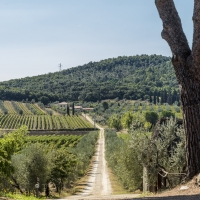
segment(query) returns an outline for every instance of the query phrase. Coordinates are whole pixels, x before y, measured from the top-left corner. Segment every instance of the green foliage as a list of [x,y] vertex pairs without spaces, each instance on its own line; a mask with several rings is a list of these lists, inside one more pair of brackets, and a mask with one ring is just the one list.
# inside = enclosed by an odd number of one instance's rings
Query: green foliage
[[67,114],[68,115],[69,110],[69,106],[67,104],[68,108],[67,107],[68,110],[67,110],[64,108],[62,108],[53,103],[51,104],[50,105],[51,109],[57,112],[58,113],[63,115]]
[[2,196],[7,197],[11,199],[24,200],[38,200],[38,198],[31,195],[32,196],[28,196],[21,194],[19,194],[7,193]]
[[23,110],[19,107],[15,101],[11,101],[12,105],[18,114],[22,115],[23,114]]
[[0,113],[0,127],[3,129],[16,129],[20,127],[21,125],[25,125],[27,126],[29,130],[75,130],[93,129],[93,127],[90,123],[79,116],[71,116],[51,115],[53,116],[47,115],[12,115],[6,114],[8,115],[1,115]]
[[[143,166],[147,168],[149,176],[150,182],[149,184],[153,184],[157,180],[157,176],[158,172],[162,171],[162,169],[170,173],[183,173],[186,165],[186,161],[185,159],[186,155],[185,142],[185,133],[183,127],[178,127],[176,124],[176,119],[170,118],[166,123],[159,126],[158,129],[158,133],[151,138],[151,133],[146,132],[144,129],[131,129],[130,133],[131,133],[132,138],[130,141],[130,146],[132,151],[136,153],[138,162]],[[172,175],[173,176],[168,176],[169,183],[171,187],[179,184],[181,180],[181,176],[176,177]]]
[[105,100],[102,104],[102,105],[105,111],[106,110],[108,109],[108,104]]
[[45,184],[47,179],[50,174],[53,163],[52,160],[54,156],[51,152],[47,153],[47,150],[45,146],[37,143],[28,146],[24,149],[18,154],[12,156],[12,164],[14,167],[14,173],[12,176],[13,178],[16,182],[19,187],[24,189],[27,191],[33,190],[36,183],[37,183],[39,177],[40,188],[41,192],[44,188],[41,186]]
[[148,123],[149,122],[154,125],[155,125],[158,119],[158,114],[156,112],[152,111],[149,111],[145,112],[145,113],[144,117],[145,115],[145,119]]
[[[6,81],[0,83],[0,95],[3,100],[11,100],[20,101],[23,99],[35,99],[36,102],[43,101],[44,97],[51,102],[60,101],[94,101],[92,102],[108,99],[129,99],[136,100],[140,99],[144,100],[148,96],[153,96],[155,90],[158,91],[156,96],[163,100],[163,104],[171,99],[170,104],[175,101],[179,101],[178,90],[178,86],[174,71],[171,62],[171,58],[157,55],[138,55],[136,56],[120,56],[116,58],[111,58],[103,60],[99,62],[90,62],[84,65],[57,72],[31,77]],[[45,100],[44,104],[49,102]]]
[[70,114],[70,110],[68,104],[67,107],[67,112],[66,110],[68,117]]
[[61,149],[59,148],[66,149],[70,147],[74,147],[79,141],[82,137],[82,135],[37,135],[35,136],[27,136],[25,139],[25,143],[28,145],[34,143],[39,143],[47,145],[51,147],[52,148]]
[[74,115],[75,111],[74,107],[74,103],[72,103],[72,115]]
[[27,134],[27,128],[26,126],[22,126],[21,128],[11,133],[5,134],[3,138],[0,139],[0,172],[8,176],[13,172],[13,168],[11,164],[11,156],[15,153],[19,152],[22,148],[25,142],[25,139],[24,139]]
[[5,107],[2,100],[1,102],[0,100],[0,109],[2,110],[3,114],[8,114],[8,111]]
[[37,112],[35,108],[30,105],[30,103],[27,103],[25,104],[28,109],[35,115],[37,114]]
[[51,182],[55,184],[57,191],[58,192],[60,193],[63,189],[65,183],[65,186],[69,187],[71,186],[70,184],[71,182],[76,180],[77,176],[76,172],[77,162],[78,161],[75,155],[74,155],[70,153],[64,148],[60,148],[56,150],[55,150],[53,154],[54,156],[52,160],[53,163],[55,163],[51,171],[50,178],[49,176],[48,182]]
[[49,102],[49,98],[46,96],[42,96],[39,98],[39,102],[40,101],[45,105],[47,105]]
[[163,110],[161,114],[162,117],[169,117],[167,118],[173,117],[174,119],[175,115],[172,111],[167,110]]
[[134,115],[130,112],[126,112],[122,117],[122,123],[124,128],[130,128],[131,125],[134,118]]
[[77,170],[78,175],[84,175],[88,166],[89,166],[90,162],[91,159],[94,154],[95,150],[95,145],[97,141],[98,137],[98,131],[93,131],[83,137],[82,138],[77,145],[77,146],[72,149],[71,152],[72,153],[75,155],[76,155],[78,161]]
[[116,114],[112,116],[108,119],[108,125],[110,128],[114,128],[118,131],[122,129],[121,117],[118,115]]
[[128,140],[124,140],[116,136],[118,135],[113,131],[111,130],[105,130],[105,135],[106,147],[105,145],[106,151],[106,158],[109,166],[118,178],[125,188],[131,191],[138,190],[136,189],[141,189],[142,179],[142,167],[140,163],[138,161],[136,156],[136,152],[132,151],[129,147]]
[[21,127],[20,129],[6,135],[0,139],[0,161],[1,159],[0,168],[0,193],[4,191],[13,191],[13,186],[22,192],[26,191],[30,192],[34,190],[34,187],[39,177],[40,188],[41,192],[44,188],[44,184],[53,183],[56,187],[58,193],[65,187],[71,187],[71,184],[77,180],[81,176],[85,174],[86,170],[95,151],[95,145],[98,138],[98,132],[96,131],[84,136],[72,135],[64,135],[60,136],[56,135],[48,136],[27,136],[27,127]]
[[[162,111],[166,111],[166,104],[164,104],[158,103],[157,105],[151,104],[151,105],[147,102],[143,101],[139,101],[123,100],[117,101],[117,102],[113,100],[109,100],[108,102],[107,100],[108,105],[108,109],[104,110],[102,104],[93,103],[92,105],[94,108],[94,110],[89,112],[92,117],[95,117],[97,122],[102,125],[108,125],[109,120],[108,119],[112,117],[112,116],[116,114],[122,117],[122,123],[124,128],[129,127],[131,123],[135,125],[133,126],[140,127],[138,126],[143,127],[145,123],[145,126],[147,129],[149,125],[145,122],[147,122],[144,117],[145,112],[152,111],[152,110],[158,114],[160,118],[161,117],[161,113]],[[182,112],[177,113],[174,107],[174,104],[173,106],[169,105],[171,112],[175,114],[177,118],[182,118]],[[125,113],[130,113],[131,116],[133,116],[132,122],[128,120],[123,120],[123,116],[125,116],[130,119],[130,118],[126,116],[127,114]],[[128,125],[125,123],[129,121]],[[179,108],[180,109],[181,108],[177,106],[177,108]]]
[[45,107],[43,103],[44,102],[38,102],[37,104],[41,109],[45,109]]

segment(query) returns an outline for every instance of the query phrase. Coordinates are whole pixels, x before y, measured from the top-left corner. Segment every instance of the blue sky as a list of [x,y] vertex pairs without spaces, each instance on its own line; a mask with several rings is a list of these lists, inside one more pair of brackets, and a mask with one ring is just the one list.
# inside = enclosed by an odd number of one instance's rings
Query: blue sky
[[[98,61],[109,58],[121,56],[127,56],[145,54],[155,54],[171,56],[170,50],[167,44],[161,37],[162,23],[158,14],[153,0],[33,0],[0,0],[0,81],[48,73],[58,71],[58,66],[60,62],[64,69],[78,66],[93,61]],[[174,0],[181,18],[184,30],[191,45],[193,30],[192,24],[193,0]]]

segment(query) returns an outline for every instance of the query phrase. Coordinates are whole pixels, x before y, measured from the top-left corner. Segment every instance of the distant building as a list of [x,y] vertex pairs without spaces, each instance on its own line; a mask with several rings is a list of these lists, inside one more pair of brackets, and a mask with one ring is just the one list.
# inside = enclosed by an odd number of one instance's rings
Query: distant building
[[[65,102],[60,102],[62,103],[57,103],[56,105],[61,108],[67,108],[67,104],[71,110],[72,108],[70,105],[72,104]],[[81,106],[74,106],[74,109],[77,110],[84,111],[82,110],[89,111],[94,109],[92,108],[84,108]]]
[[81,112],[83,108],[81,107],[83,106],[74,106],[74,109],[77,110],[81,110]]
[[95,109],[93,108],[84,108],[81,110],[84,110],[89,111]]
[[62,102],[57,104],[60,108],[67,108],[68,103],[66,102]]

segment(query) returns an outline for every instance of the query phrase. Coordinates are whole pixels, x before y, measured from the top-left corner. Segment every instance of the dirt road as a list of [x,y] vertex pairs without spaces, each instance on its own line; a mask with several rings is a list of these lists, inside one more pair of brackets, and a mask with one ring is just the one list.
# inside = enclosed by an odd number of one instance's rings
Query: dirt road
[[[72,199],[127,199],[128,197],[132,198],[138,195],[126,195],[126,198],[125,197],[125,195],[112,195],[112,190],[107,167],[105,157],[105,146],[104,133],[104,129],[98,125],[94,125],[99,129],[100,129],[100,133],[99,138],[97,144],[97,149],[95,153],[93,164],[92,168],[89,174],[89,178],[87,183],[85,187],[80,194],[67,197],[66,199],[72,200]],[[87,116],[84,116],[87,120],[93,124],[94,124],[93,120]]]

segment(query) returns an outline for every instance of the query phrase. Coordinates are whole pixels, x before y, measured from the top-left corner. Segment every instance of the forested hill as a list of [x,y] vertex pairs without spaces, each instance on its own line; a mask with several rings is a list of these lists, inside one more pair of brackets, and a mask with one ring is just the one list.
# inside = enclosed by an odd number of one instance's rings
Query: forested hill
[[147,55],[138,55],[134,56],[126,56],[106,59],[99,62],[90,62],[87,64],[58,72],[31,77],[0,82],[0,99],[13,100],[21,101],[22,99],[27,100],[35,99],[37,101],[47,96],[46,100],[53,101],[59,100],[60,101],[78,101],[76,100],[93,101],[118,98],[121,99],[125,98],[128,99],[146,99],[153,95],[160,96],[165,95],[165,99],[170,97],[172,102],[173,101],[177,100],[178,85],[175,76],[173,68],[169,57],[154,55],[149,56]]

